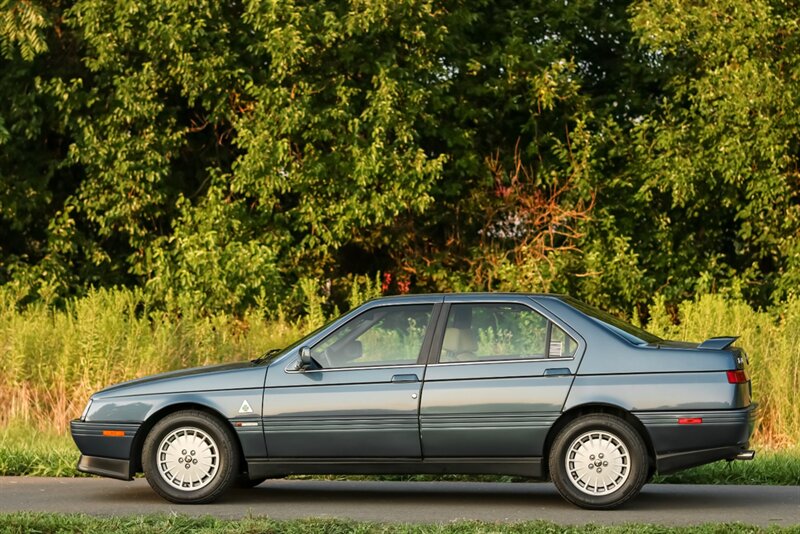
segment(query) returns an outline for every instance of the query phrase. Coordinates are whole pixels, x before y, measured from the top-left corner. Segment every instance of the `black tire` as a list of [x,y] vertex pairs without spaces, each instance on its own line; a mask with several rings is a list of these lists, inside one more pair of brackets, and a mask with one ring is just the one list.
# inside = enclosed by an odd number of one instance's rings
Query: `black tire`
[[[235,481],[239,472],[239,456],[234,437],[225,424],[205,412],[193,410],[186,410],[173,413],[156,423],[145,439],[142,455],[142,464],[146,479],[155,492],[170,502],[185,504],[199,504],[212,502],[221,496]],[[168,467],[167,461],[172,457],[167,452],[174,442],[166,443],[169,436],[172,440],[193,438],[199,440],[197,448],[198,456],[204,452],[213,457],[208,460],[210,466],[205,471],[202,480],[198,474],[198,481],[179,482],[179,478],[171,473],[161,474]],[[176,459],[183,468],[196,451],[190,450],[193,445],[180,451],[187,456]],[[194,473],[193,466],[185,469]],[[197,485],[197,489],[192,489],[192,485]],[[196,457],[192,462],[197,465]]]
[[[629,423],[617,417],[605,414],[592,414],[577,418],[566,425],[554,439],[549,458],[549,467],[551,478],[561,495],[571,503],[586,509],[605,510],[619,507],[637,495],[647,480],[649,470],[648,455],[645,443],[639,433]],[[581,453],[594,453],[588,458]],[[612,469],[614,464],[619,466],[616,470]],[[608,461],[612,461],[612,465],[608,467]],[[582,472],[587,478],[583,479]]]

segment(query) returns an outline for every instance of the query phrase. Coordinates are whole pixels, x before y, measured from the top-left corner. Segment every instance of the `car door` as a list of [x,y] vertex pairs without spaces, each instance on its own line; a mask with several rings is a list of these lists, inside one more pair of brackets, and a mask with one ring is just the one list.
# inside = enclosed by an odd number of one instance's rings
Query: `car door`
[[585,344],[579,335],[529,298],[522,296],[454,296],[447,296],[437,325],[436,342],[432,345],[431,362],[427,367],[420,406],[420,424],[423,457],[540,457],[547,431],[560,415]]
[[425,364],[433,333],[432,323],[441,306],[442,297],[418,298],[409,304],[377,305],[363,310],[310,347],[311,356],[320,365],[319,369],[299,370],[293,361],[285,368],[269,370],[266,381],[263,424],[269,458],[421,458],[418,423],[419,397]]

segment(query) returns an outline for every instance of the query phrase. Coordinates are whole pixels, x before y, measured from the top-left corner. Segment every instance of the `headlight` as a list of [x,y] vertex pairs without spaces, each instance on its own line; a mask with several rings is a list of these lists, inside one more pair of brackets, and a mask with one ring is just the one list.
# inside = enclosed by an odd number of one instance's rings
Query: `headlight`
[[81,415],[80,420],[84,422],[89,411],[92,404],[93,400],[91,397]]

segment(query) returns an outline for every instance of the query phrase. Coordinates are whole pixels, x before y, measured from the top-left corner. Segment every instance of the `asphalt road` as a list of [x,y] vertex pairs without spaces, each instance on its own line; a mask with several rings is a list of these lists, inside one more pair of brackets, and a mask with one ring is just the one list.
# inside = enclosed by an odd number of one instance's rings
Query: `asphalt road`
[[507,522],[541,519],[563,524],[615,524],[633,522],[680,525],[714,522],[739,522],[755,525],[800,525],[800,487],[753,486],[647,485],[635,500],[619,510],[600,512],[581,510],[564,502],[550,483],[388,482],[294,480],[270,480],[253,489],[231,491],[216,503],[208,505],[175,505],[158,498],[143,479],[127,482],[96,478],[50,478],[0,477],[0,513],[22,511],[87,513],[97,515],[130,515],[152,513],[174,513],[197,516],[212,515],[221,518],[238,518],[250,515],[268,516],[277,519],[316,517],[332,517],[379,522],[447,522],[466,519]]

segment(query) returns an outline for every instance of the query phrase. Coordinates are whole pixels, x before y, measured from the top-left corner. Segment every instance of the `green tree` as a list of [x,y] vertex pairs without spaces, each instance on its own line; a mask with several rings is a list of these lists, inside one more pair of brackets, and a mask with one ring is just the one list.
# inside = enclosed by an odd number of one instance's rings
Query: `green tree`
[[0,283],[13,287],[22,300],[57,298],[98,286],[146,287],[149,299],[167,308],[244,313],[250,306],[299,312],[313,281],[324,280],[325,294],[343,306],[356,282],[386,272],[389,291],[486,289],[563,291],[623,313],[646,306],[657,293],[674,303],[698,291],[731,289],[762,306],[795,293],[800,276],[797,152],[798,7],[794,2],[725,0],[689,5],[673,0],[640,1],[578,0],[565,3],[470,0],[444,4],[425,0],[262,1],[241,3],[177,0],[135,2],[6,0],[0,3]]
[[641,208],[641,229],[633,238],[655,288],[660,286],[672,302],[700,292],[738,285],[750,300],[761,304],[796,293],[800,274],[800,184],[798,172],[800,42],[798,38],[799,7],[796,2],[724,0],[692,4],[669,0],[638,2],[632,10],[632,24],[654,67],[670,72],[659,109],[645,116],[631,133],[633,158],[628,174],[637,184],[636,199]]

